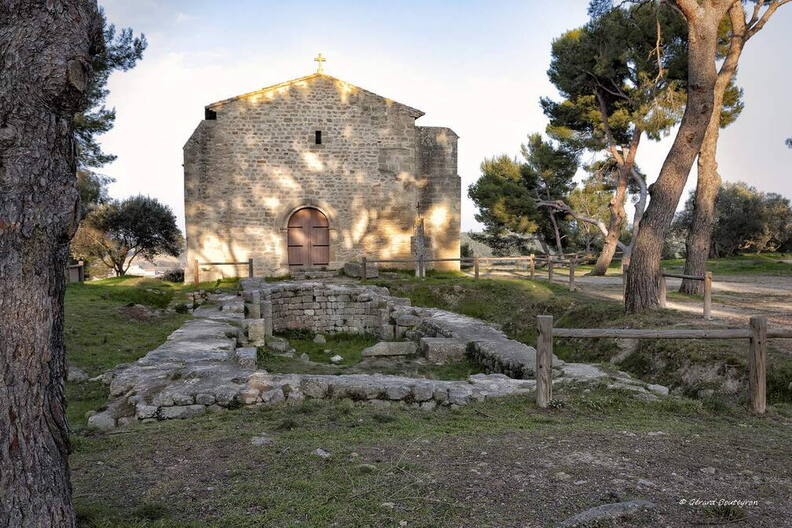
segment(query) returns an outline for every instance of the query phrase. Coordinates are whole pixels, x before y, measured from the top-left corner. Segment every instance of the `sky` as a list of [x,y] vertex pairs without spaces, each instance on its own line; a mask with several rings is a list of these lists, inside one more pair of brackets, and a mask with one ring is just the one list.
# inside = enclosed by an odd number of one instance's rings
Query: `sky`
[[[552,39],[586,22],[587,0],[464,0],[382,1],[156,0],[100,0],[109,22],[144,33],[149,43],[143,59],[134,70],[112,74],[107,104],[117,110],[116,126],[99,140],[105,150],[119,157],[100,171],[116,180],[109,188],[114,199],[139,194],[153,196],[172,207],[183,229],[184,222],[182,147],[202,118],[204,105],[315,72],[314,58],[320,51],[326,58],[325,73],[426,112],[417,122],[418,126],[450,126],[459,136],[459,169],[463,190],[462,229],[480,230],[466,190],[480,176],[479,165],[485,158],[504,153],[515,156],[529,133],[544,131],[547,123],[538,103],[541,96],[559,97],[546,77]],[[719,148],[720,173],[725,181],[744,181],[762,190],[792,197],[792,152],[783,141],[792,135],[792,107],[790,103],[792,7],[782,7],[764,29],[749,42],[741,60],[738,80],[745,92],[745,110],[737,122],[722,132]],[[672,136],[659,142],[643,141],[637,162],[653,182],[670,145]],[[688,180],[688,189],[695,187],[695,169]]]

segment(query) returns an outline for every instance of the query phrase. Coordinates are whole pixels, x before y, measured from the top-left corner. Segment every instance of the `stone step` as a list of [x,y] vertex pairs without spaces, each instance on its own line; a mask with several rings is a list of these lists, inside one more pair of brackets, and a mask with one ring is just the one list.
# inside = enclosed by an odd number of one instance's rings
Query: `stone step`
[[339,272],[332,270],[302,270],[292,272],[292,278],[295,280],[326,279],[337,277]]

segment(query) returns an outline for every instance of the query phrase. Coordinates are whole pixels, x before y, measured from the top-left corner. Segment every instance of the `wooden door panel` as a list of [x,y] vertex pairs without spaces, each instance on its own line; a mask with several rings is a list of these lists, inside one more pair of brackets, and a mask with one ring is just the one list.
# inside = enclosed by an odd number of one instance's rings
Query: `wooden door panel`
[[329,264],[329,224],[326,216],[317,209],[305,208],[295,212],[289,220],[287,231],[288,261],[290,266],[325,266]]
[[311,251],[311,262],[313,266],[320,265],[328,265],[329,261],[329,246],[312,246]]
[[288,246],[301,246],[305,245],[309,243],[309,238],[306,234],[305,230],[301,227],[288,227]]
[[304,265],[305,259],[303,258],[304,248],[301,246],[289,246],[288,249],[288,258],[289,266],[300,266]]
[[318,246],[325,246],[329,245],[329,229],[326,227],[317,227],[313,226],[311,233],[311,244]]

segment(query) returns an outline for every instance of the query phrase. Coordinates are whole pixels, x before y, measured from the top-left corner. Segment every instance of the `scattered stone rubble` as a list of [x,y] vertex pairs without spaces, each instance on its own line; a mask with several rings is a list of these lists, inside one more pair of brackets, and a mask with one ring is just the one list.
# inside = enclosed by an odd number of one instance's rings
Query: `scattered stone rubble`
[[[88,425],[105,430],[135,422],[191,417],[209,412],[243,406],[298,402],[307,398],[324,399],[346,398],[378,405],[408,405],[425,409],[458,406],[492,397],[532,392],[534,388],[535,349],[509,339],[499,330],[486,322],[441,310],[410,307],[409,300],[391,297],[384,287],[327,285],[314,282],[267,283],[246,278],[241,296],[229,294],[212,295],[211,300],[194,311],[195,317],[170,335],[165,343],[133,363],[116,367],[101,377],[110,385],[111,399],[105,409],[89,417]],[[431,362],[442,362],[468,355],[483,364],[491,373],[471,376],[466,380],[443,381],[376,374],[334,375],[272,374],[256,369],[257,346],[279,347],[289,352],[287,340],[272,336],[272,330],[295,329],[300,323],[303,328],[325,333],[352,331],[373,333],[387,340],[367,350],[423,353]],[[631,391],[646,400],[667,392],[666,387],[645,385],[624,373],[610,374],[594,365],[567,363],[554,359],[555,384],[601,381]],[[397,337],[406,341],[386,342]]]

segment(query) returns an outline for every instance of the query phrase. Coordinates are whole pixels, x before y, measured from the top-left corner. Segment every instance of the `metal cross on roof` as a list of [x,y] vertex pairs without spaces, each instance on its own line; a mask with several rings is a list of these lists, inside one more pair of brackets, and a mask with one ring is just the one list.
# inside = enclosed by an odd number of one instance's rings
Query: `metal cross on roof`
[[327,59],[321,55],[323,54],[321,53],[317,54],[319,55],[313,60],[318,63],[317,69],[317,73],[321,73],[325,70],[323,68],[323,64]]

